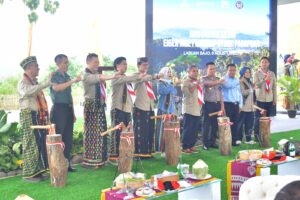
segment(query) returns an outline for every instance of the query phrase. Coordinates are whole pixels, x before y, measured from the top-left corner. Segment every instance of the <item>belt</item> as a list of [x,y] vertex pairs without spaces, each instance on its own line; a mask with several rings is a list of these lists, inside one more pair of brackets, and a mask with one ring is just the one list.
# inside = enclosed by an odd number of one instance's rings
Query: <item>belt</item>
[[239,105],[239,102],[235,101],[237,102],[223,102],[225,103],[237,105]]
[[219,101],[212,101],[214,102],[210,101],[205,101],[205,103],[215,103],[216,104],[221,102]]

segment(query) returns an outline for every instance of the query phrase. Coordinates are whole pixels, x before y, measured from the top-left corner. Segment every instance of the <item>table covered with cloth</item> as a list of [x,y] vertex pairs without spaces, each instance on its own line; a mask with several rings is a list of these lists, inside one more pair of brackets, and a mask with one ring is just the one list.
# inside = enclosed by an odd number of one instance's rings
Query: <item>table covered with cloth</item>
[[[252,177],[256,176],[260,176],[261,166],[257,165],[255,161],[233,160],[234,161],[229,161],[227,165],[227,189],[228,199],[231,200],[238,200],[239,198],[239,191],[242,184],[247,180]],[[271,170],[271,174],[277,174],[277,167],[276,165],[272,165],[273,166],[270,166]]]
[[[126,195],[126,193],[118,193],[119,189],[117,188],[110,188],[102,190],[100,200],[123,200]],[[184,188],[187,189],[192,189],[198,186],[202,185],[215,181],[220,180],[216,178],[209,178],[211,179],[202,180],[198,180],[188,179],[188,181],[192,186],[188,188]],[[155,190],[156,194],[154,195],[157,197],[166,195],[170,194],[174,194],[175,192],[179,192],[182,190],[180,189],[173,192],[169,193],[163,191]],[[134,194],[134,198],[131,199],[134,200],[139,200],[146,199],[149,197],[141,197]],[[151,198],[153,198],[152,196]]]

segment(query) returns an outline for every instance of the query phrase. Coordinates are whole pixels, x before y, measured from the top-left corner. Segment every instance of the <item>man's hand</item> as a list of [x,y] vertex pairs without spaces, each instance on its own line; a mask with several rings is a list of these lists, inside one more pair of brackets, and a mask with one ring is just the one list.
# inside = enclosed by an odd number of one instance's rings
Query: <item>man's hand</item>
[[271,75],[272,74],[268,72],[265,76],[265,80],[270,80]]
[[223,84],[225,81],[225,79],[223,78],[219,79],[218,82],[219,84]]
[[158,74],[157,75],[158,80],[159,79],[164,77],[164,74],[162,73]]
[[48,84],[49,82],[51,87],[53,84],[51,81],[53,77],[55,74],[55,72],[53,72],[49,74],[48,79]]
[[141,79],[145,77],[147,74],[148,73],[142,73],[140,74],[139,75],[140,80]]
[[82,80],[82,79],[81,75],[78,75],[74,80],[73,78],[73,82],[76,83]]
[[122,76],[121,72],[117,72],[113,74],[113,79],[120,78]]

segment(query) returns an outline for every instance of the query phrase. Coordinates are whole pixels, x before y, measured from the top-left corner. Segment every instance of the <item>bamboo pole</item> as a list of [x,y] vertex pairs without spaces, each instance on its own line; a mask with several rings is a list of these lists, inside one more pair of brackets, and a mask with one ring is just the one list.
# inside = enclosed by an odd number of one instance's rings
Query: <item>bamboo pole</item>
[[161,115],[151,116],[150,119],[162,119],[167,118],[168,119],[173,117],[175,115],[169,114],[165,114]]
[[222,111],[216,111],[218,112],[209,113],[209,117],[216,116],[216,115],[221,116],[223,114]]
[[122,121],[121,123],[112,128],[109,129],[105,131],[100,133],[102,137],[110,133],[110,132],[115,131],[119,129],[123,130],[121,129],[125,128],[125,125]]

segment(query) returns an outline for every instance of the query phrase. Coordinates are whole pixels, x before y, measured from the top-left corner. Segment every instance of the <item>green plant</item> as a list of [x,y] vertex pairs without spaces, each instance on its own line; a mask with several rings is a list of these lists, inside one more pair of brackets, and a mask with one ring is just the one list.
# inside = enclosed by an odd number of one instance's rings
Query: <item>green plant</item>
[[21,78],[21,76],[19,75],[13,75],[15,76],[10,76],[5,78],[0,81],[0,94],[3,95],[13,95],[17,94],[17,90],[16,90],[18,83]]
[[0,144],[1,142],[0,149],[0,171],[8,172],[9,171],[17,169],[19,166],[19,161],[21,157],[20,144],[21,146],[21,138],[19,132],[18,123],[16,122],[11,123],[7,123],[7,114],[4,110],[0,110]]
[[288,97],[290,105],[289,108],[289,110],[295,110],[295,106],[300,103],[300,79],[296,78],[297,77],[283,76],[278,80],[278,84],[282,87],[282,91],[279,93],[281,94],[287,97]]

